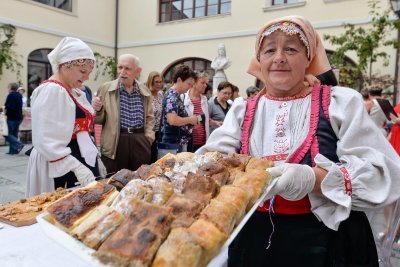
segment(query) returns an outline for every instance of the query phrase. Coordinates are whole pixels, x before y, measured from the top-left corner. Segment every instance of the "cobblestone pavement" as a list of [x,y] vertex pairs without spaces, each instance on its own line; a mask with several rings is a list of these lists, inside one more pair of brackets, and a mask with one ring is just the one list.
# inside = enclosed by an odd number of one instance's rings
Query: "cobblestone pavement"
[[[26,185],[26,175],[28,159],[29,157],[23,153],[31,147],[30,144],[26,144],[22,152],[17,155],[7,155],[8,150],[8,146],[0,146],[0,204],[20,199],[24,197]],[[371,219],[373,231],[376,233],[380,232],[385,228],[383,212],[378,212],[368,216],[373,219]],[[393,267],[400,266],[400,249],[393,250],[391,261]],[[383,267],[383,264],[380,265]]]

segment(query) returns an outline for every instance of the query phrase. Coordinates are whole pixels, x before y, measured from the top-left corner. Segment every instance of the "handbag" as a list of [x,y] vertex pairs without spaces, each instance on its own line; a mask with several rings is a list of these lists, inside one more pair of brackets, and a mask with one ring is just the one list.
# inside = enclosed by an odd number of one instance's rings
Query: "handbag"
[[8,136],[8,132],[7,117],[4,113],[0,113],[0,135],[7,136]]

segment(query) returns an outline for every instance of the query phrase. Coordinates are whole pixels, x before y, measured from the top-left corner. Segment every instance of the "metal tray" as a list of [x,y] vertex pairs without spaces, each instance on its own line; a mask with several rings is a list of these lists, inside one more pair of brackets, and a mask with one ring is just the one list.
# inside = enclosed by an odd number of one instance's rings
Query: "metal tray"
[[[78,240],[74,238],[70,235],[58,227],[49,222],[49,214],[45,212],[37,216],[37,221],[45,233],[51,238],[61,245],[86,261],[91,266],[108,266],[101,263],[96,257],[92,256],[92,252],[96,251],[88,247]],[[252,208],[248,211],[241,221],[235,228],[221,248],[219,253],[209,262],[208,267],[222,267],[227,265],[227,261],[228,249],[229,246],[252,215],[263,200],[266,195],[265,191],[261,196],[255,203]]]

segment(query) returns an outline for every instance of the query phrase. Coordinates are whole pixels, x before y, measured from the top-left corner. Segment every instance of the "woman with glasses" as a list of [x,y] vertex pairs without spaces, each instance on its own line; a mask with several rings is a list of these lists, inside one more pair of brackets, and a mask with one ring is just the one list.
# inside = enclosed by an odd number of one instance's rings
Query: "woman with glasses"
[[160,73],[156,71],[152,71],[149,75],[146,84],[145,84],[149,89],[152,95],[152,101],[154,116],[154,127],[153,129],[155,133],[155,140],[152,145],[151,150],[151,163],[155,162],[157,159],[157,143],[160,127],[160,123],[162,108],[162,102],[163,96],[162,92],[163,86],[163,78]]
[[232,94],[233,89],[233,85],[229,82],[221,82],[218,86],[217,91],[219,92],[215,98],[210,99],[209,104],[209,112],[211,121],[210,122],[210,134],[217,128],[222,125],[226,115],[229,110],[231,106],[228,102]]

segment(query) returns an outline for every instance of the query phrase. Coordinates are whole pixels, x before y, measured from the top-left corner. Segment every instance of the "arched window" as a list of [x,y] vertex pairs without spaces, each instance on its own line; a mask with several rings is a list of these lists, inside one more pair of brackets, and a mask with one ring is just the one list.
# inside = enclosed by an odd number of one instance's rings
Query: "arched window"
[[214,75],[215,71],[211,67],[211,61],[202,58],[190,57],[192,58],[187,58],[181,59],[172,63],[164,70],[162,74],[163,74],[164,82],[167,83],[172,83],[173,81],[173,77],[175,73],[178,66],[182,64],[189,66],[191,68],[196,71],[204,71],[208,73],[211,85],[212,87],[212,79]]
[[28,57],[28,75],[27,79],[28,89],[28,105],[30,105],[29,100],[33,90],[44,80],[50,77],[52,73],[51,66],[48,60],[47,56],[51,51],[51,49],[39,49],[31,52]]

